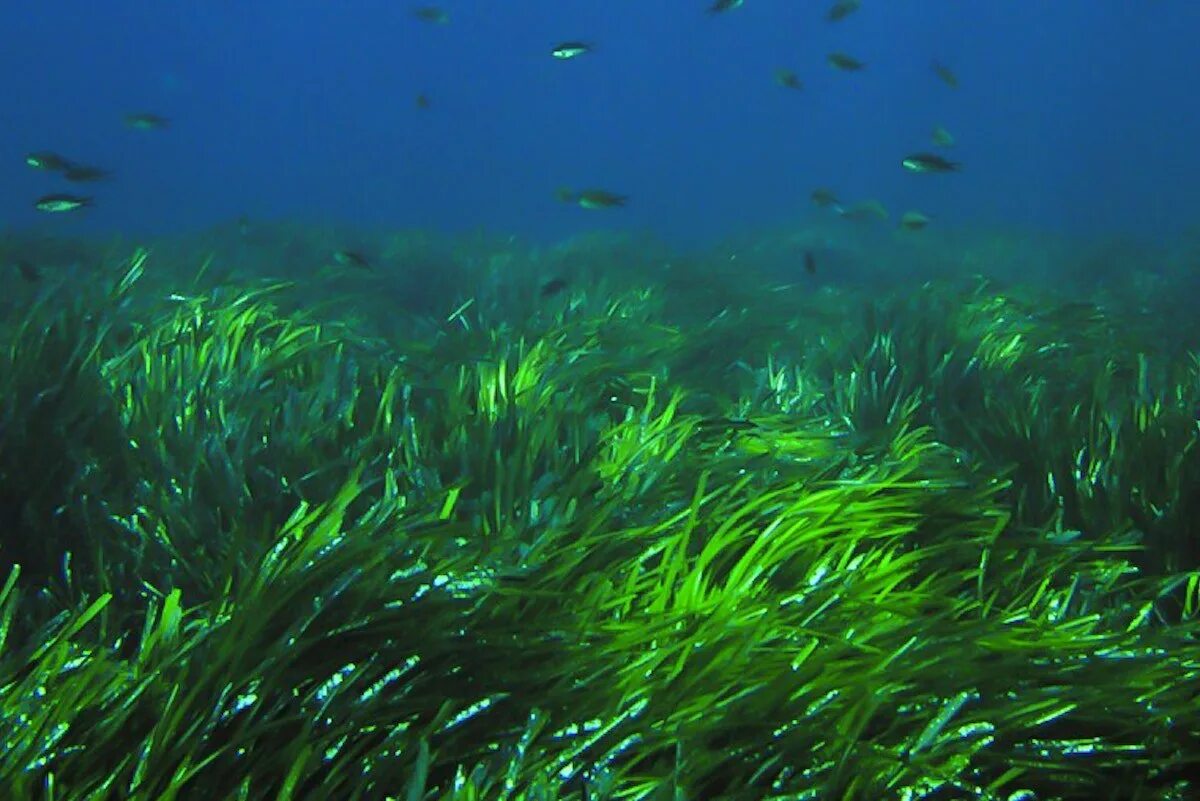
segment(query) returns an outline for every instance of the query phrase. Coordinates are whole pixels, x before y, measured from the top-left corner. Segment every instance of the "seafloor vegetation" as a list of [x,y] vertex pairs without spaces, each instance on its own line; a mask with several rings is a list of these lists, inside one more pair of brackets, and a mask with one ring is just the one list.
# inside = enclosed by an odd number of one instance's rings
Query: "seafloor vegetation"
[[[1189,799],[1200,788],[1200,430],[1200,323],[1191,255],[1134,265],[1122,249],[1073,256],[1046,272],[1004,239],[955,247],[934,275],[821,251],[815,276],[797,268],[796,241],[783,237],[686,259],[640,240],[598,238],[542,250],[483,239],[445,243],[414,235],[382,237],[358,268],[327,264],[333,234],[265,235],[257,244],[222,230],[167,248],[8,242],[35,269],[7,273],[0,328],[0,791],[7,799],[1004,799]],[[897,240],[913,264],[924,254]]]

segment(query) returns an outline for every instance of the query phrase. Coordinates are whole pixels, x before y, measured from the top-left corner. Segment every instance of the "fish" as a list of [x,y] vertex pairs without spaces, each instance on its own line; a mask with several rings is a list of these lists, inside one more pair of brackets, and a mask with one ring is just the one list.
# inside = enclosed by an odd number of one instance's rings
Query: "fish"
[[923,153],[915,153],[904,158],[901,163],[904,168],[910,171],[918,173],[942,173],[960,171],[960,165],[935,154]]
[[858,10],[861,4],[861,0],[838,0],[828,11],[826,15],[826,19],[831,22],[839,21]]
[[942,63],[936,60],[931,63],[931,68],[937,77],[944,83],[951,88],[958,88],[959,83],[957,76],[949,67]]
[[369,271],[373,271],[374,268],[370,261],[362,254],[356,251],[344,250],[337,250],[332,255],[333,261],[339,266],[352,268]]
[[931,220],[928,216],[918,211],[910,210],[902,215],[899,222],[900,227],[909,230],[920,230],[926,227]]
[[125,115],[124,120],[127,127],[137,130],[156,130],[168,128],[170,125],[170,120],[155,113],[133,113]]
[[556,277],[547,281],[541,285],[539,292],[540,297],[545,298],[553,297],[566,289],[568,285],[567,281],[560,277]]
[[568,41],[556,45],[551,51],[552,57],[559,60],[570,60],[592,52],[593,48],[591,44],[585,42],[575,41]]
[[842,218],[857,222],[866,221],[873,219],[886,220],[889,216],[886,206],[880,201],[876,199],[870,199],[858,203],[850,207],[838,207],[837,211]]
[[838,204],[838,199],[835,193],[831,189],[824,187],[818,187],[812,191],[810,197],[813,203],[820,207],[826,207]]
[[934,145],[945,148],[949,148],[954,146],[956,141],[954,136],[945,128],[941,126],[936,126],[931,133],[931,139]]
[[582,208],[592,210],[597,209],[623,207],[627,205],[628,197],[601,189],[585,189],[575,192],[569,189],[564,188],[558,190],[557,195],[561,202],[577,205]]
[[415,104],[418,109],[427,110],[432,106],[431,101],[427,94],[423,93],[419,93],[415,99]]
[[66,180],[74,182],[93,182],[107,179],[111,176],[111,172],[97,167],[80,164],[70,164],[63,172],[63,176]]
[[805,251],[804,256],[804,270],[809,275],[815,275],[817,271],[817,266],[815,258],[811,251]]
[[803,83],[793,71],[781,68],[775,71],[775,82],[782,87],[795,90],[801,90],[803,87]]
[[33,206],[41,211],[51,213],[59,213],[79,210],[93,205],[93,197],[65,194],[48,194],[38,199]]
[[415,9],[412,13],[415,18],[425,23],[443,25],[449,23],[449,16],[442,8],[435,6],[423,6]]
[[743,0],[715,0],[708,8],[708,13],[715,14],[727,12],[738,8],[743,5]]
[[27,283],[36,283],[40,281],[41,277],[40,271],[32,264],[21,259],[14,264],[21,276]]
[[64,171],[68,169],[72,166],[72,162],[68,159],[56,153],[47,151],[40,151],[27,154],[25,157],[25,163],[31,168],[48,171]]
[[838,52],[834,52],[827,55],[826,59],[829,64],[835,68],[844,71],[859,71],[865,68],[866,64],[844,53]]

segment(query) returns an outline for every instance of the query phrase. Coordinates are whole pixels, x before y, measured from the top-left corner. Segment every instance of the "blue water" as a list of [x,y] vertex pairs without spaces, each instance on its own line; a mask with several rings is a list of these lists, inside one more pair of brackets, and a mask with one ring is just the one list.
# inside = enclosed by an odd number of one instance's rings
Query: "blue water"
[[[807,194],[826,184],[847,200],[878,197],[896,212],[918,207],[945,225],[1018,225],[1053,231],[1169,237],[1200,219],[1200,111],[1194,77],[1200,74],[1200,4],[1190,0],[864,0],[862,10],[836,25],[822,19],[829,3],[806,0],[751,0],[725,16],[705,14],[706,0],[480,0],[443,3],[451,23],[435,27],[412,18],[414,3],[374,0],[104,0],[6,4],[0,53],[0,224],[17,229],[39,223],[56,232],[164,232],[195,229],[242,215],[459,231],[478,227],[549,240],[598,226],[652,231],[670,240],[692,244],[762,225],[791,224],[815,213]],[[47,149],[116,171],[113,180],[91,187],[98,205],[84,214],[47,217],[31,208],[36,196],[70,186],[24,165],[23,154]],[[958,175],[911,175],[898,166],[905,153],[929,149],[928,132],[942,123],[959,138],[952,155],[966,166]],[[623,210],[590,212],[556,202],[555,189],[597,186],[630,195]],[[565,38],[593,41],[597,52],[573,62],[554,61],[547,51]],[[166,131],[133,131],[121,123],[130,111],[153,111],[173,120]],[[861,74],[838,73],[823,62],[830,50],[843,50],[868,62]],[[792,68],[806,84],[799,94],[774,85],[777,67]],[[932,58],[952,66],[962,85],[953,91],[932,76]],[[433,106],[419,110],[413,100],[423,91]]]

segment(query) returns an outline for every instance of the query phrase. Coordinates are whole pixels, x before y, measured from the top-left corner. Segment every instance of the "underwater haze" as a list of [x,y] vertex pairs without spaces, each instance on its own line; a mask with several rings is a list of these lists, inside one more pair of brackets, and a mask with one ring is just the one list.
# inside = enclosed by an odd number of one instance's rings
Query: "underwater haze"
[[[22,165],[22,154],[48,150],[113,171],[111,180],[87,187],[97,202],[86,214],[51,220],[53,231],[158,233],[193,229],[242,215],[459,231],[481,227],[547,241],[595,226],[652,231],[673,242],[692,244],[751,227],[789,222],[809,212],[808,193],[819,185],[901,209],[914,206],[945,224],[1023,225],[1050,231],[1166,237],[1192,226],[1200,213],[1200,114],[1191,77],[1200,74],[1200,7],[1185,0],[1021,2],[1009,0],[871,1],[837,22],[827,22],[824,1],[751,0],[724,13],[706,13],[706,1],[650,3],[536,0],[445,2],[445,24],[414,17],[415,3],[368,0],[150,2],[66,0],[54,3],[13,3],[5,10],[0,72],[5,97],[0,134],[0,219],[17,228],[43,222],[31,203],[45,193],[70,189]],[[908,175],[899,164],[907,153],[928,149],[929,131],[940,124],[953,133],[960,175]],[[592,186],[629,196],[628,207],[599,221],[555,201],[558,188]],[[171,120],[167,131],[130,131],[121,122],[131,112],[153,112]],[[564,62],[550,57],[551,47],[571,39],[594,44],[594,52]],[[824,61],[832,51],[845,51],[867,64],[861,72],[841,72]],[[929,69],[934,59],[952,68],[961,85],[951,90]],[[790,92],[771,78],[776,69],[794,70],[804,88]]]
[[0,801],[1195,801],[1200,798],[1200,122],[1198,0],[8,0],[0,20]]

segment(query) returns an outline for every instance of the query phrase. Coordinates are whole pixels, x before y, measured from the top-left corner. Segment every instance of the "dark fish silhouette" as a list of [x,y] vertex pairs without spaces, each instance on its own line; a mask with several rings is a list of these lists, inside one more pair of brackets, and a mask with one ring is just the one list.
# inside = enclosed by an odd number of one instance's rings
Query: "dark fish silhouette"
[[739,8],[743,5],[743,0],[716,0],[708,7],[708,13],[713,14],[722,13]]
[[72,182],[93,182],[107,179],[112,176],[110,172],[101,168],[80,164],[72,164],[63,171],[63,177]]
[[369,271],[373,271],[374,268],[370,261],[362,254],[355,251],[343,250],[338,250],[333,253],[333,260],[339,266],[352,268]]
[[955,138],[952,133],[942,126],[934,127],[931,133],[931,140],[936,146],[946,148],[953,147],[955,143]]
[[627,196],[618,194],[602,189],[586,189],[575,191],[564,188],[558,190],[557,195],[561,202],[577,205],[586,209],[598,209],[624,207],[628,201]]
[[820,207],[826,207],[838,204],[838,199],[835,193],[831,189],[823,187],[818,187],[812,191],[810,197],[813,203]]
[[902,166],[910,171],[920,173],[942,173],[960,171],[960,165],[935,154],[923,153],[918,153],[907,156],[902,162]]
[[866,64],[844,53],[838,52],[834,52],[827,55],[827,62],[835,68],[844,71],[859,71],[865,68]]
[[149,113],[133,113],[125,115],[124,120],[126,125],[132,129],[141,130],[153,130],[164,129],[170,126],[170,120],[160,115]]
[[414,17],[420,21],[432,24],[447,24],[449,21],[449,15],[441,8],[434,6],[426,6],[417,8],[412,12]]
[[14,263],[21,276],[27,283],[36,283],[40,281],[41,277],[40,271],[33,265],[26,261],[22,260]]
[[552,297],[564,291],[567,287],[568,283],[565,279],[558,277],[549,280],[542,284],[539,293],[542,298],[547,298]]
[[777,69],[775,72],[775,80],[777,84],[785,88],[796,90],[801,90],[803,87],[803,83],[793,71],[786,69]]
[[959,84],[958,78],[950,68],[941,62],[934,60],[931,65],[933,71],[945,84],[951,88],[958,88]]
[[826,17],[828,21],[835,22],[841,20],[858,10],[861,4],[860,0],[839,0],[828,10]]

